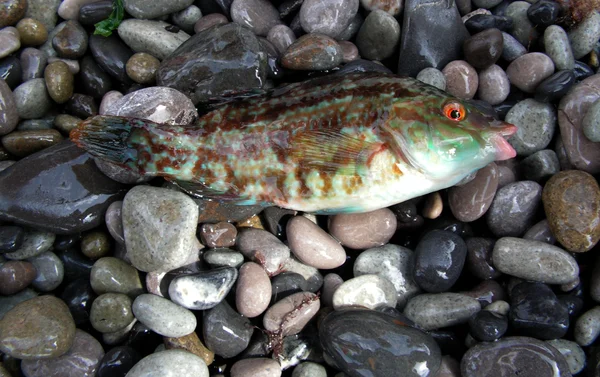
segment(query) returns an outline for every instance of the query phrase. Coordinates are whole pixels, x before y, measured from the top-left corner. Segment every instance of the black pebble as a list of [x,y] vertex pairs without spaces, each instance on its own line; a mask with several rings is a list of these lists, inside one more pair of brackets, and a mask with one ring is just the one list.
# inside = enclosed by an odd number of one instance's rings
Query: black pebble
[[529,19],[533,24],[538,26],[545,27],[549,26],[555,23],[558,17],[561,10],[561,6],[557,2],[549,0],[540,0],[530,6],[527,11],[527,15]]
[[24,231],[22,227],[16,226],[0,226],[0,253],[4,253],[14,251],[21,247],[23,241],[24,235]]
[[131,347],[127,346],[119,346],[111,349],[104,355],[98,366],[95,376],[98,377],[124,377],[141,358],[141,357],[137,351]]
[[487,29],[496,28],[502,31],[509,32],[513,24],[512,19],[508,17],[492,15],[479,14],[470,18],[465,22],[465,26],[471,35],[475,34]]
[[482,341],[493,341],[503,336],[508,328],[508,320],[505,316],[486,310],[482,310],[472,316],[469,320],[469,327],[471,335],[476,339]]
[[562,70],[555,73],[541,82],[535,89],[535,100],[542,102],[554,102],[560,100],[570,89],[576,83],[575,73],[571,70]]

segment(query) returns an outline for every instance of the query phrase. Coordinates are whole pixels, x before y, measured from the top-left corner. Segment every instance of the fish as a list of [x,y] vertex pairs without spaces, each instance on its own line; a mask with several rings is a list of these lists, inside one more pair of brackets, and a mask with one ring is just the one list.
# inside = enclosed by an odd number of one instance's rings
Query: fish
[[494,161],[511,159],[517,154],[505,138],[517,132],[516,126],[496,119],[480,110],[476,105],[412,78],[377,71],[325,76],[287,85],[237,100],[226,101],[187,125],[161,124],[142,119],[113,116],[95,116],[82,121],[70,134],[71,140],[96,158],[107,160],[144,177],[161,177],[176,184],[185,192],[197,197],[243,205],[277,206],[288,209],[318,214],[361,213],[383,208],[453,186],[472,173]]

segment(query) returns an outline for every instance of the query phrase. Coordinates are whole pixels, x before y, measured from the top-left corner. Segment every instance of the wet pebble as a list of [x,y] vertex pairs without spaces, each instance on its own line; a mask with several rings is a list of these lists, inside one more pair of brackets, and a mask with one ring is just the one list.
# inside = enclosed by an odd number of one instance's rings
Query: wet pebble
[[307,289],[307,283],[303,276],[297,273],[291,272],[284,272],[276,276],[271,279],[272,292],[271,301],[273,303],[284,298],[296,293],[306,291]]
[[207,366],[211,364],[214,360],[214,353],[205,346],[200,340],[198,336],[194,331],[188,335],[180,337],[164,337],[163,339],[164,345],[166,349],[181,349],[189,352],[201,358],[205,362]]
[[446,90],[446,78],[443,73],[439,70],[434,68],[429,67],[424,69],[417,74],[416,79],[430,85],[436,87],[441,90]]
[[88,47],[88,37],[87,33],[81,24],[74,20],[70,20],[59,26],[60,30],[52,39],[52,45],[60,58],[77,59],[83,57]]
[[107,73],[115,79],[126,84],[131,82],[126,73],[126,63],[134,52],[117,36],[113,35],[110,37],[105,37],[97,35],[91,35],[89,39],[89,48],[97,64]]
[[545,54],[537,52],[532,52],[521,56],[511,62],[506,71],[508,77],[511,83],[526,93],[533,93],[538,85],[545,79],[554,73],[555,68],[552,60]]
[[123,3],[125,9],[127,13],[138,19],[149,19],[158,18],[184,9],[193,3],[193,0],[158,1],[149,3],[142,0],[125,0]]
[[466,239],[467,253],[466,266],[471,273],[478,278],[484,280],[497,278],[502,274],[494,266],[492,262],[492,252],[495,241],[494,239],[479,237],[471,237]]
[[551,231],[547,220],[544,219],[531,227],[523,236],[524,239],[532,240],[537,241],[544,242],[550,244],[554,244],[556,240]]
[[124,377],[127,373],[136,363],[140,361],[141,357],[137,351],[128,346],[117,346],[107,351],[103,358],[101,360],[97,368],[96,377]]
[[202,12],[200,8],[193,4],[180,11],[174,13],[173,12],[171,16],[173,23],[182,29],[189,34],[194,34],[194,26],[198,20],[202,17]]
[[32,283],[32,286],[39,291],[44,292],[48,292],[54,290],[62,283],[64,276],[64,267],[62,261],[57,257],[55,253],[49,251],[28,259],[28,261],[32,263],[37,273],[35,278]]
[[586,362],[586,357],[584,352],[582,348],[575,342],[569,340],[563,339],[555,339],[546,341],[549,344],[560,352],[564,357],[569,367],[571,374],[573,375],[577,374],[582,371],[585,366]]
[[74,76],[70,71],[67,65],[64,62],[58,61],[49,64],[44,71],[44,76],[48,93],[53,100],[59,104],[64,103],[72,96],[74,88]]
[[569,41],[570,41],[573,53],[575,59],[580,59],[591,52],[600,37],[600,13],[593,11],[588,13],[582,21],[571,29],[568,34]]
[[563,70],[555,73],[544,80],[535,88],[535,100],[542,102],[555,102],[559,100],[572,88],[576,81],[574,73],[570,70]]
[[102,333],[111,333],[126,328],[134,319],[134,315],[132,312],[132,300],[126,295],[118,293],[106,293],[98,296],[93,302],[90,313],[90,322],[94,329]]
[[473,35],[464,42],[463,49],[467,62],[477,69],[482,69],[487,68],[496,63],[497,60],[501,57],[503,48],[503,39],[502,32],[495,28],[485,30]]
[[561,6],[558,2],[550,0],[543,0],[535,3],[528,9],[527,13],[528,17],[533,24],[539,27],[545,27],[554,24],[558,17],[561,10]]
[[23,18],[15,26],[19,34],[21,44],[28,46],[38,46],[44,43],[48,38],[48,32],[44,24],[37,20],[32,18]]
[[204,310],[212,308],[221,302],[229,292],[237,279],[238,273],[236,269],[232,267],[222,267],[219,268],[194,274],[179,276],[172,280],[169,286],[169,295],[172,301],[186,308],[194,310]]
[[329,217],[329,224],[328,228],[331,235],[337,239],[345,246],[355,249],[366,249],[383,245],[387,243],[395,233],[397,222],[396,218],[391,210],[384,208],[372,212],[353,214],[342,214]]
[[498,190],[490,208],[486,214],[487,223],[491,231],[498,237],[505,236],[519,236],[525,232],[532,224],[535,215],[541,203],[542,188],[538,183],[531,181],[521,181],[508,184]]
[[279,14],[274,6],[268,0],[234,0],[231,5],[231,20],[249,29],[255,34],[259,36],[266,36],[271,28],[276,25],[281,23],[279,16]]
[[281,369],[280,365],[277,361],[270,358],[250,358],[248,359],[243,359],[238,361],[233,364],[230,373],[231,377],[281,377]]
[[37,130],[33,130],[15,131],[2,137],[2,144],[7,151],[13,155],[20,157],[27,156],[56,144],[64,139],[62,135],[56,130],[52,129],[43,129]]
[[207,347],[217,355],[226,358],[235,357],[247,348],[254,330],[253,326],[248,319],[232,309],[225,300],[213,308],[208,310],[203,313],[202,326],[203,337]]
[[221,222],[214,224],[203,224],[200,229],[200,235],[202,243],[209,248],[224,248],[234,246],[237,235],[237,230],[233,224],[226,222]]
[[289,47],[281,57],[281,63],[283,67],[296,70],[324,70],[333,68],[337,66],[342,62],[343,56],[342,50],[338,43],[330,37],[320,34],[308,34],[299,38],[293,43]]
[[453,215],[457,220],[465,222],[472,222],[483,216],[489,208],[495,196],[498,185],[498,175],[496,163],[492,163],[477,171],[475,178],[464,185],[451,187],[448,192],[448,202]]
[[35,78],[42,78],[44,74],[44,69],[48,61],[46,54],[38,49],[30,47],[26,47],[21,53],[20,58],[22,66],[22,80],[25,81]]
[[309,292],[300,292],[291,295],[278,301],[267,310],[263,318],[263,325],[265,330],[286,336],[298,334],[317,313],[320,307],[320,302],[319,298],[316,294]]
[[187,351],[175,349],[154,353],[145,357],[140,361],[127,373],[127,377],[143,377],[147,376],[176,377],[190,376],[199,377],[209,377],[209,372],[205,362],[199,357]]
[[506,332],[508,328],[508,319],[504,316],[488,310],[482,310],[472,316],[469,320],[469,327],[470,333],[476,340],[487,342],[494,341],[502,337]]
[[503,47],[502,58],[508,62],[512,62],[519,57],[527,53],[527,49],[516,39],[511,35],[504,31],[502,32],[503,38]]
[[538,31],[528,17],[527,12],[531,4],[525,1],[514,1],[505,9],[505,16],[513,20],[513,25],[510,32],[523,46],[527,46],[538,38]]
[[342,1],[342,0],[327,1],[319,0],[305,0],[302,4],[299,12],[300,22],[304,31],[312,34],[316,33],[328,36],[332,38],[338,38],[349,24],[358,11],[359,5],[359,0]]
[[294,369],[292,373],[292,377],[327,377],[327,372],[325,368],[321,365],[317,363],[311,362],[302,362],[301,364],[297,365]]
[[251,262],[247,262],[240,267],[237,283],[236,296],[236,306],[239,313],[249,318],[255,317],[263,313],[267,308],[270,302],[271,296],[271,285],[269,277],[263,268],[258,264]]
[[508,138],[509,142],[520,156],[527,156],[545,148],[548,146],[555,132],[557,116],[555,108],[551,104],[539,102],[533,99],[529,98],[519,102],[513,106],[506,116],[505,121],[515,125],[519,128],[516,133]]
[[241,252],[247,258],[259,263],[265,270],[268,274],[275,275],[281,271],[284,261],[290,257],[290,248],[272,234],[262,229],[250,228],[244,228],[239,231],[236,241],[237,250]]
[[19,120],[19,116],[18,111],[16,107],[15,98],[10,88],[4,80],[0,80],[0,101],[5,104],[0,110],[0,135],[4,135],[14,130]]
[[461,60],[456,60],[447,64],[442,71],[446,79],[446,91],[452,95],[462,99],[472,99],[477,91],[479,85],[477,72],[468,62]]
[[149,84],[155,81],[156,72],[160,65],[160,61],[155,57],[144,52],[138,52],[131,56],[131,57],[126,64],[126,71],[128,76],[134,81],[140,84]]
[[25,289],[13,295],[5,296],[0,295],[0,320],[12,309],[18,304],[25,301],[29,300],[39,295],[35,290],[29,288],[25,288]]
[[160,21],[133,19],[124,20],[119,26],[118,31],[119,36],[127,46],[137,53],[144,52],[160,60],[164,59],[172,53],[184,42],[191,37],[188,34],[181,30],[175,33],[167,30],[170,25],[168,23]]
[[404,310],[404,314],[424,330],[432,330],[440,328],[447,327],[467,322],[470,317],[481,309],[480,302],[476,299],[462,294],[445,292],[446,293],[421,294],[409,300]]
[[588,110],[582,121],[582,130],[584,134],[590,141],[595,142],[600,142],[600,100],[596,100]]
[[551,284],[563,284],[568,283],[576,279],[579,274],[579,267],[575,259],[566,252],[558,247],[543,242],[510,237],[503,237],[496,242],[493,251],[493,265],[499,270],[507,274],[527,280],[536,281]]
[[367,274],[355,277],[346,281],[337,288],[333,295],[332,302],[334,309],[339,310],[340,308],[352,306],[360,306],[372,309],[382,306],[395,307],[397,303],[397,293],[393,284],[387,279],[378,275],[372,274]]
[[60,297],[68,306],[76,325],[79,326],[89,323],[89,319],[92,302],[97,296],[90,285],[89,280],[85,277],[83,277],[72,281],[66,285]]
[[196,22],[194,26],[194,32],[199,33],[204,30],[216,25],[222,25],[228,23],[227,17],[222,14],[218,13],[214,13],[205,15]]
[[16,107],[19,117],[25,119],[30,119],[41,118],[51,107],[51,100],[46,89],[45,81],[41,78],[37,78],[25,82],[14,89],[13,93]]
[[0,11],[0,28],[13,25],[17,23],[25,14],[27,7],[27,0],[9,0],[4,3],[4,5]]
[[123,229],[121,212],[123,203],[122,201],[115,201],[108,206],[105,216],[105,222],[108,230],[114,240],[121,244],[125,244]]
[[12,295],[21,291],[27,287],[35,279],[37,272],[34,265],[30,262],[26,261],[8,261],[0,264],[0,295]]
[[160,335],[171,337],[177,337],[187,335],[194,331],[197,323],[194,314],[190,311],[164,298],[151,294],[142,294],[135,299],[132,306],[133,313],[138,320]]
[[211,249],[203,253],[203,259],[208,263],[214,267],[222,267],[227,266],[237,268],[243,264],[244,260],[244,256],[240,253],[231,249],[225,248],[214,248],[216,249]]
[[283,54],[287,49],[296,39],[294,32],[286,25],[279,24],[272,27],[269,31],[267,35],[267,40],[273,44],[276,48],[279,54]]
[[538,182],[549,178],[560,171],[560,164],[557,155],[553,150],[546,149],[537,152],[527,157],[521,161],[520,166],[522,170],[524,178],[529,180],[538,181]]
[[570,70],[574,68],[574,58],[569,39],[564,29],[558,25],[550,25],[544,32],[544,45],[546,54],[552,59],[557,70]]
[[27,230],[24,234],[21,246],[16,250],[3,254],[3,257],[14,260],[22,260],[42,254],[50,249],[56,238],[55,234],[47,232],[32,230]]
[[105,256],[111,251],[110,249],[111,247],[109,239],[106,233],[100,231],[96,231],[87,234],[83,237],[80,244],[81,252],[90,259],[95,260]]
[[344,249],[337,241],[318,226],[303,216],[296,216],[288,221],[286,230],[288,243],[291,251],[299,260],[308,265],[320,269],[330,269],[340,267],[346,260],[346,254]]
[[386,12],[392,16],[398,16],[402,10],[404,4],[403,0],[386,1],[384,0],[361,0],[360,4],[367,10],[370,11],[381,10]]
[[504,70],[497,65],[494,64],[489,67],[484,69],[479,72],[479,83],[477,91],[478,98],[489,103],[491,105],[498,105],[505,101],[510,92],[510,82]]
[[374,10],[367,16],[358,33],[356,39],[356,45],[362,57],[372,60],[382,60],[391,56],[394,52],[400,38],[400,26],[397,20],[387,12],[383,10]]
[[92,287],[97,294],[109,293],[120,293],[128,295],[132,299],[143,292],[142,285],[137,270],[122,260],[114,257],[104,257],[97,260],[93,265],[90,276],[90,283]]

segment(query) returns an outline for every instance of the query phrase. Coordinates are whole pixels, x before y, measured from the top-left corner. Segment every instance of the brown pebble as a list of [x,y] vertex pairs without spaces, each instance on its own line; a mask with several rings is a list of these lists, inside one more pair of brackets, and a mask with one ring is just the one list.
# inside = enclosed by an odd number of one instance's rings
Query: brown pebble
[[31,46],[38,46],[42,44],[46,41],[48,37],[48,33],[46,27],[39,21],[35,19],[31,18],[24,18],[19,21],[16,26],[17,30],[19,31],[21,43],[22,45]]
[[472,222],[482,217],[489,208],[494,198],[498,185],[498,175],[496,163],[491,163],[477,172],[475,178],[471,181],[461,186],[457,186],[451,187],[448,193],[448,203],[453,215],[460,221],[467,222]]
[[233,224],[225,222],[220,222],[216,224],[203,224],[200,229],[200,235],[202,243],[206,246],[211,248],[230,247],[235,245],[237,233],[237,230]]
[[285,52],[281,57],[281,63],[283,67],[296,70],[322,70],[334,68],[342,62],[343,58],[343,52],[339,44],[333,38],[320,34],[306,34],[297,39]]
[[290,249],[301,262],[319,269],[330,269],[337,268],[346,262],[346,253],[340,243],[317,225],[308,219],[302,216],[296,216],[288,221],[286,228],[287,238]]
[[357,46],[353,43],[349,41],[339,41],[338,43],[340,46],[342,50],[343,58],[342,62],[344,63],[348,63],[358,59],[360,56],[359,57],[359,52]]
[[271,283],[269,277],[263,268],[255,262],[247,262],[240,267],[236,290],[236,306],[239,313],[249,318],[255,317],[263,313],[267,308],[270,302],[272,290]]
[[328,229],[330,234],[341,242],[345,246],[355,249],[366,249],[384,245],[389,241],[396,231],[397,221],[393,212],[386,208],[365,213],[343,214],[335,215],[330,217]]
[[430,219],[434,219],[440,216],[442,212],[443,208],[443,202],[441,196],[438,192],[433,192],[428,195],[425,202],[423,209],[423,217]]
[[25,14],[27,7],[27,0],[2,0],[0,3],[0,28],[13,25],[17,23]]
[[155,81],[156,73],[160,65],[160,61],[155,57],[147,53],[139,52],[130,57],[126,64],[126,74],[134,81],[141,84],[148,84]]
[[14,131],[2,137],[2,144],[7,151],[12,154],[19,157],[23,157],[34,153],[56,144],[65,138],[55,129],[46,129],[42,130]]
[[8,261],[0,265],[0,295],[11,295],[19,292],[28,286],[35,278],[37,274],[35,267],[32,263],[25,261]]
[[240,228],[249,228],[264,229],[264,227],[260,218],[258,215],[254,215],[249,218],[240,221],[236,223],[236,226]]
[[188,335],[176,338],[170,337],[163,337],[163,341],[166,349],[182,349],[194,354],[198,356],[203,359],[207,366],[211,365],[214,360],[214,353],[205,346],[200,340],[198,336],[194,331]]
[[55,102],[61,104],[67,102],[73,94],[74,88],[74,76],[71,72],[67,64],[61,61],[57,61],[47,65],[44,71],[44,77],[48,93]]
[[476,70],[468,62],[461,60],[456,60],[447,64],[442,71],[446,79],[446,91],[452,95],[462,99],[472,99],[474,96],[478,88],[478,75]]
[[81,246],[81,252],[90,259],[95,260],[108,255],[111,250],[111,246],[109,237],[106,233],[99,231],[89,233],[84,236],[81,241],[80,248]]

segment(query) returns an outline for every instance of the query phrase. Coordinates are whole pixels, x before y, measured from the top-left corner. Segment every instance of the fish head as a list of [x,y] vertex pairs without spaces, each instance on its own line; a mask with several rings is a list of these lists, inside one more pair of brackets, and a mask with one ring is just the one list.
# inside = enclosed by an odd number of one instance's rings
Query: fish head
[[434,179],[447,179],[461,177],[481,168],[494,161],[504,160],[516,157],[516,152],[504,137],[512,135],[517,131],[517,126],[500,121],[485,113],[472,103],[452,97],[441,91],[436,95],[425,95],[408,100],[400,100],[395,103],[390,121],[386,123],[387,131],[392,137],[392,147],[404,161],[424,174]]

